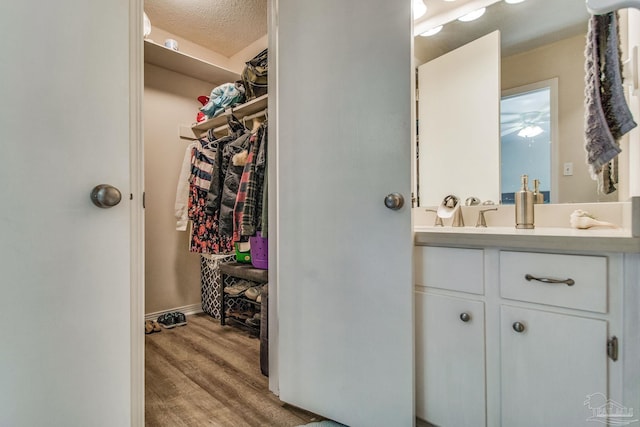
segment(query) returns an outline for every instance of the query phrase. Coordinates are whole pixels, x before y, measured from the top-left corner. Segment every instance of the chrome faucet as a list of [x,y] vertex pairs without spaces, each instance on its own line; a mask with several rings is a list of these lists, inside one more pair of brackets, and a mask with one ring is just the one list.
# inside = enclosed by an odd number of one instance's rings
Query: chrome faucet
[[444,226],[442,219],[438,214],[436,209],[426,209],[426,212],[434,212],[435,214],[435,219],[434,226]]
[[484,227],[486,228],[487,226],[485,218],[485,212],[490,211],[496,211],[499,209],[497,208],[493,208],[489,209],[479,210],[478,218],[476,223],[476,227]]
[[457,206],[454,211],[452,225],[452,227],[464,227],[464,221],[462,213],[462,209],[460,205],[457,205]]

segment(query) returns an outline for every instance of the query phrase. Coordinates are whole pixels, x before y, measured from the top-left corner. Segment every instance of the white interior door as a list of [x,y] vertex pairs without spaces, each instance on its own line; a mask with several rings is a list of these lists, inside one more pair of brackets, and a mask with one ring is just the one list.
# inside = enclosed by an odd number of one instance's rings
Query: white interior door
[[[280,399],[352,426],[409,426],[414,424],[413,359],[412,248],[410,188],[412,125],[412,46],[410,1],[384,0],[274,0],[277,23],[270,31],[277,55],[270,66],[270,105],[278,113],[271,143],[276,193],[277,223],[269,225],[270,239],[276,239],[276,247],[271,256],[271,282],[277,286],[278,374]],[[404,194],[405,205],[398,210],[389,210],[382,201],[391,192]]]
[[[130,168],[130,130],[131,94],[137,91],[130,77],[130,23],[140,19],[128,0],[93,2],[29,0],[3,3],[0,9],[0,48],[3,58],[0,62],[0,193],[0,290],[0,426],[125,426],[131,424],[132,321],[131,316],[131,205],[140,201],[140,194],[133,189]],[[123,200],[114,207],[104,210],[93,205],[89,196],[93,186],[105,183],[119,188]],[[142,334],[141,321],[132,324]]]

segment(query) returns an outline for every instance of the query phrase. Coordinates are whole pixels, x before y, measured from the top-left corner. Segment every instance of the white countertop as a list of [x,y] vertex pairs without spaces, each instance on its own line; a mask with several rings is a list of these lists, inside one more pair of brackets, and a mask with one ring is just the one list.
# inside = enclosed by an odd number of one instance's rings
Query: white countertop
[[472,226],[462,227],[454,227],[416,226],[414,239],[415,245],[452,246],[494,247],[512,248],[595,251],[616,252],[640,252],[640,238],[633,238],[629,229],[617,229],[601,228],[579,229],[556,227],[539,227],[532,229],[517,229],[513,227],[497,227],[477,228]]

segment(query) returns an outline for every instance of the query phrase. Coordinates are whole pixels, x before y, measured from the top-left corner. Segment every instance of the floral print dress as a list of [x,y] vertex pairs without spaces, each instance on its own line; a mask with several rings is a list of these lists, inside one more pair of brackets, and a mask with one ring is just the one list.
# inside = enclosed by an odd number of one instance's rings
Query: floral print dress
[[232,238],[221,236],[218,229],[218,213],[211,215],[206,212],[205,208],[207,200],[207,196],[211,183],[211,179],[214,166],[216,149],[216,141],[201,140],[196,142],[192,156],[188,208],[188,217],[192,222],[192,227],[189,248],[191,252],[215,254],[225,254],[233,252],[234,246]]

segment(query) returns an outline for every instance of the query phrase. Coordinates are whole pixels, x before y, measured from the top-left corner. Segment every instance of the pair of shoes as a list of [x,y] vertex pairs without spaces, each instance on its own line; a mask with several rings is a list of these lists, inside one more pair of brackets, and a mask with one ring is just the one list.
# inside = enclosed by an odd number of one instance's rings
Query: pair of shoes
[[160,332],[161,330],[160,325],[155,321],[148,320],[146,321],[145,322],[145,334],[150,334],[156,332]]
[[239,296],[253,285],[249,282],[244,280],[241,280],[230,286],[225,287],[224,290],[225,293],[232,296]]
[[257,299],[260,295],[260,287],[259,285],[257,286],[253,286],[249,288],[245,291],[245,297],[251,300],[252,300],[256,301]]
[[165,328],[169,329],[178,326],[182,326],[187,324],[186,317],[183,313],[179,312],[171,312],[160,315],[156,321]]

